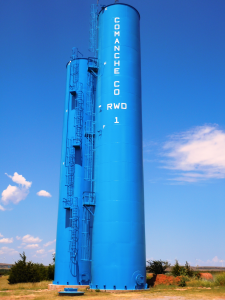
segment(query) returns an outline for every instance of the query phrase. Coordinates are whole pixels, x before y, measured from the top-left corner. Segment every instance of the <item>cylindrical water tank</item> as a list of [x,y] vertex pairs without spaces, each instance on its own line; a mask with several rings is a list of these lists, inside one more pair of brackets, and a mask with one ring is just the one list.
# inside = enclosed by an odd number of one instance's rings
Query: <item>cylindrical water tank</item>
[[[83,206],[83,192],[89,192],[91,188],[89,181],[84,180],[84,170],[86,162],[85,147],[85,135],[84,124],[91,118],[86,114],[87,86],[87,81],[89,77],[88,68],[88,59],[81,59],[75,58],[67,64],[67,76],[63,131],[61,160],[59,200],[56,247],[55,270],[54,284],[59,285],[85,285],[90,283],[91,275],[90,258],[82,257],[82,253],[85,243],[83,236],[85,222],[86,210]],[[90,223],[88,219],[87,223]]]
[[95,134],[95,152],[94,189],[96,196],[96,204],[93,228],[92,263],[92,279],[91,288],[128,290],[145,288],[146,261],[145,252],[145,232],[144,209],[142,141],[142,118],[141,85],[140,36],[140,16],[137,10],[129,5],[117,3],[104,7],[99,14],[98,53],[99,69],[98,73],[96,95],[96,106],[95,115],[96,119]]

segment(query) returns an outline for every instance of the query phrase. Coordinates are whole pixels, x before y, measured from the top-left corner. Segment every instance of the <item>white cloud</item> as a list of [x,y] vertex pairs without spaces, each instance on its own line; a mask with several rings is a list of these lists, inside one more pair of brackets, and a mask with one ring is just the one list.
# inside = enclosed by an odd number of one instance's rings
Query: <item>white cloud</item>
[[13,238],[2,238],[1,240],[0,238],[0,243],[5,243],[6,244],[13,243]]
[[12,179],[12,181],[25,187],[28,189],[31,187],[32,183],[33,182],[26,181],[26,179],[21,175],[19,175],[16,171],[13,176],[9,175],[6,173],[5,173],[8,177]]
[[48,192],[44,190],[39,190],[41,191],[37,192],[38,197],[39,196],[48,197],[52,197],[52,195]]
[[39,249],[41,250],[37,250],[36,253],[41,254],[42,254],[46,251],[43,249]]
[[2,206],[0,204],[0,211],[5,211],[6,209]]
[[6,205],[10,202],[14,203],[15,204],[19,203],[20,201],[25,199],[27,196],[29,192],[30,191],[26,188],[21,188],[14,186],[9,185],[2,193],[2,202]]
[[17,240],[21,240],[21,237],[17,236],[16,237]]
[[0,232],[0,237],[4,237],[3,236]]
[[196,259],[196,264],[200,266],[225,266],[225,260],[217,258],[219,257],[217,256],[215,256],[215,257],[210,260],[211,259],[205,260],[207,261],[204,261],[200,259]]
[[20,253],[14,249],[6,247],[1,247],[0,250],[0,255],[6,254],[7,255],[14,255]]
[[19,183],[19,187],[17,186],[8,185],[8,186],[2,193],[2,197],[1,199],[4,205],[10,204],[8,203],[11,202],[15,204],[19,204],[18,203],[26,198],[29,192],[29,188],[31,187],[32,183],[32,182],[25,181],[27,180],[21,175],[19,175],[16,171],[13,176],[9,175],[6,173],[5,173],[8,177],[12,179],[12,181],[17,183],[18,185]]
[[44,247],[47,247],[52,244],[56,242],[56,238],[55,240],[47,242],[45,245],[44,243]]
[[42,241],[43,240],[38,237],[34,238],[34,237],[28,234],[26,235],[21,238],[17,237],[17,239],[22,239],[22,242],[25,243],[38,243]]
[[168,159],[164,167],[170,169],[178,171],[178,177],[172,179],[178,181],[195,182],[201,180],[205,180],[213,178],[222,179],[220,178],[225,178],[225,131],[218,129],[218,126],[206,125],[204,126],[196,127],[191,130],[175,135],[171,136],[169,141],[166,142],[164,146],[165,153],[164,154]]
[[29,244],[24,248],[27,249],[34,249],[39,248],[39,245],[37,244]]
[[55,253],[55,249],[50,249],[52,250],[49,250],[47,251],[53,254]]

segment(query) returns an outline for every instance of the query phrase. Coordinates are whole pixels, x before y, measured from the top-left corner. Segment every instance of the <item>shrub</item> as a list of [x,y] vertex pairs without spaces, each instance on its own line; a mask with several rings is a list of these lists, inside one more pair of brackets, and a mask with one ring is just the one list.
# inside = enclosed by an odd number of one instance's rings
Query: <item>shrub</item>
[[179,283],[179,286],[184,287],[186,286],[186,283],[187,279],[183,276],[182,276]]
[[153,273],[156,275],[159,274],[165,274],[166,269],[171,265],[168,262],[159,260],[151,260],[146,262],[150,265],[148,266],[147,267],[148,272]]
[[192,278],[187,284],[188,286],[193,287],[214,287],[215,285],[215,283],[214,282],[200,279],[200,280]]
[[194,273],[187,261],[186,262],[185,266],[180,266],[177,260],[176,260],[175,264],[172,268],[171,272],[173,276],[177,277],[178,276],[184,276],[193,277]]
[[199,280],[201,277],[201,273],[198,271],[194,273],[194,277]]
[[[42,264],[34,263],[30,262],[26,262],[26,256],[24,252],[20,255],[21,259],[16,262],[12,267],[9,273],[9,276],[8,280],[10,284],[20,283],[31,282],[39,282],[45,280],[52,280],[52,275],[54,279],[54,266],[50,265],[47,267]],[[52,268],[53,269],[53,276],[52,274]]]
[[194,272],[191,268],[187,261],[186,262],[186,263],[184,267],[185,271],[185,275],[189,277],[193,277],[194,273]]
[[221,286],[225,286],[225,273],[223,273],[218,275],[217,275],[215,280],[215,284]]
[[48,279],[50,280],[54,280],[54,273],[55,265],[53,264],[49,264],[48,269]]
[[171,271],[172,275],[176,277],[179,276],[180,276],[181,271],[181,267],[178,262],[178,260],[176,260],[175,264],[172,268]]

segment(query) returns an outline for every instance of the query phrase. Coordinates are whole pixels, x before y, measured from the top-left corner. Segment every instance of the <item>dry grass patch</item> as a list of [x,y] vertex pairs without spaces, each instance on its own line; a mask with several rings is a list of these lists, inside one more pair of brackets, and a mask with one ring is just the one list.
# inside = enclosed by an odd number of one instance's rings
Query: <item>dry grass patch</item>
[[[85,295],[80,299],[89,300],[148,300],[146,299],[183,300],[193,299],[200,300],[225,299],[225,287],[212,287],[209,289],[206,287],[201,288],[193,286],[194,287],[189,286],[184,288],[179,288],[176,286],[157,286],[148,290],[123,293],[115,293],[115,294],[104,292],[97,292],[94,290],[85,290]],[[57,291],[51,291],[47,289],[49,283],[52,283],[47,281],[36,283],[25,283],[9,285],[7,280],[7,276],[0,277],[0,300],[55,300],[60,299]],[[62,299],[71,299],[71,297],[65,297]]]

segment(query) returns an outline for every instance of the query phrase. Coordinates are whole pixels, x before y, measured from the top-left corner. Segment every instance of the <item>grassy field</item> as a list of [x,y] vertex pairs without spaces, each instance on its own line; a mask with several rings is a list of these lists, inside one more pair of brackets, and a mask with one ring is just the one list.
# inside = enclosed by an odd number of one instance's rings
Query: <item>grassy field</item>
[[[146,291],[140,291],[121,293],[118,292],[116,293],[98,292],[89,290],[85,290],[85,295],[81,299],[105,300],[103,299],[112,300],[121,300],[137,300],[155,299],[166,300],[182,300],[187,299],[192,300],[196,299],[213,300],[225,300],[225,287],[219,286],[208,286],[207,282],[206,286],[190,286],[195,284],[190,282],[187,287],[182,288],[175,286],[160,286],[152,288]],[[47,300],[59,299],[58,293],[55,291],[48,291],[48,284],[52,282],[45,281],[38,283],[24,283],[9,285],[7,280],[8,276],[2,276],[0,279],[0,300],[31,300],[35,299],[42,300]],[[71,297],[65,297],[62,299],[71,299]],[[199,284],[202,285],[202,280]]]

